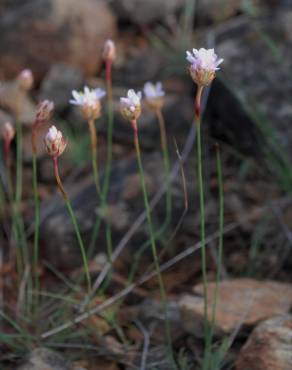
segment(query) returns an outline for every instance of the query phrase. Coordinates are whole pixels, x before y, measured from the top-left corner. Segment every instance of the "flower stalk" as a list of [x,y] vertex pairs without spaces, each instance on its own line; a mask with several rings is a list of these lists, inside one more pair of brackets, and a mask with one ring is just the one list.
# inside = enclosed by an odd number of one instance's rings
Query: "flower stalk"
[[166,171],[167,183],[168,184],[166,192],[166,215],[164,223],[161,228],[163,230],[167,227],[171,219],[172,203],[171,193],[170,172],[170,165],[169,156],[166,133],[165,122],[161,109],[157,109],[156,113],[159,124],[160,130],[161,145],[161,149],[163,154],[165,171]]
[[[106,71],[105,77],[106,81],[107,99],[108,106],[107,109],[108,120],[107,131],[107,156],[105,174],[105,179],[103,185],[102,198],[104,205],[102,206],[106,206],[106,202],[109,190],[112,162],[112,157],[113,127],[113,104],[112,81],[112,72],[113,60],[116,58],[115,45],[111,40],[107,40],[105,44],[104,50],[104,54]],[[106,225],[106,240],[108,257],[111,262],[112,256],[112,240],[110,223],[107,220]]]
[[211,347],[216,321],[216,311],[218,299],[218,293],[223,261],[223,245],[224,239],[223,241],[224,231],[224,193],[223,184],[222,165],[220,149],[219,144],[215,143],[216,157],[216,168],[218,185],[219,205],[219,236],[218,259],[217,264],[216,283],[213,301],[211,326],[209,339],[210,338],[209,346]]
[[200,110],[201,103],[202,87],[199,87],[196,95],[195,102],[195,123],[197,131],[197,176],[199,196],[200,216],[200,236],[201,244],[202,276],[203,280],[204,300],[204,316],[205,334],[205,338],[207,338],[209,330],[208,327],[208,302],[207,291],[208,287],[207,274],[206,247],[205,234],[205,214],[204,191],[203,175],[202,166],[202,155],[201,132],[201,108]]
[[209,326],[208,315],[208,286],[207,271],[206,248],[205,225],[205,212],[204,189],[202,161],[201,125],[201,99],[204,87],[210,85],[216,76],[216,71],[220,69],[219,66],[224,60],[218,58],[213,49],[206,49],[202,48],[198,50],[193,48],[192,52],[186,51],[186,59],[190,64],[189,71],[191,76],[197,87],[197,92],[195,97],[194,106],[195,124],[197,132],[197,176],[200,210],[200,229],[201,249],[202,271],[204,298],[204,320],[205,342],[205,349],[203,365],[203,370],[208,370],[209,368],[211,354],[212,336],[212,330]]
[[98,195],[101,196],[101,192],[99,180],[98,164],[97,155],[97,134],[94,119],[89,119],[88,122],[89,130],[90,132],[91,144],[92,164],[93,174],[96,190]]
[[62,195],[73,225],[74,229],[79,245],[83,261],[84,269],[87,282],[88,294],[90,293],[91,289],[91,280],[90,275],[87,258],[83,241],[81,235],[77,220],[69,199],[62,182],[59,174],[58,161],[59,156],[63,153],[67,144],[63,137],[62,132],[57,130],[55,126],[52,126],[46,136],[45,139],[46,150],[53,160],[54,169],[54,173],[58,188]]
[[168,185],[166,192],[166,215],[165,220],[163,224],[160,229],[157,233],[159,235],[164,232],[170,222],[171,216],[172,201],[171,196],[171,185],[169,180],[170,176],[170,168],[168,148],[167,141],[166,131],[164,118],[162,112],[162,108],[164,103],[164,99],[165,93],[162,86],[161,81],[154,84],[150,82],[146,82],[144,86],[144,92],[146,103],[149,109],[153,111],[156,115],[159,124],[160,134],[161,147],[166,175],[166,180]]
[[[137,120],[133,120],[131,122],[134,134],[134,144],[137,156],[137,159],[139,170],[140,181],[142,189],[145,209],[146,213],[150,237],[151,246],[155,269],[156,269],[159,286],[162,303],[162,307],[165,314],[167,315],[167,298],[162,276],[160,269],[159,260],[157,252],[156,243],[153,228],[150,208],[145,180],[143,167],[142,163],[138,132],[137,124]],[[170,330],[169,321],[167,317],[165,317],[165,325],[166,335],[168,347],[168,354],[174,365],[174,361],[172,351],[171,334]]]
[[32,127],[31,139],[32,153],[33,177],[33,188],[34,200],[35,212],[34,219],[35,217],[34,228],[33,256],[33,263],[35,278],[35,290],[38,291],[39,287],[38,271],[39,251],[39,236],[40,214],[40,206],[38,185],[37,172],[37,132],[40,124],[47,122],[51,117],[53,112],[54,106],[53,102],[46,100],[40,104],[34,121]]
[[81,112],[83,116],[88,123],[90,133],[91,143],[92,165],[94,180],[97,192],[97,193],[101,198],[101,190],[99,182],[98,166],[97,153],[97,134],[95,124],[96,119],[100,118],[101,112],[101,104],[100,99],[105,96],[105,92],[101,88],[93,89],[89,89],[86,85],[83,92],[72,91],[73,99],[70,99],[70,103],[74,105],[79,106]]
[[127,97],[120,98],[120,105],[121,113],[125,119],[131,123],[134,137],[134,145],[136,152],[139,172],[140,182],[142,190],[144,203],[149,231],[151,247],[154,263],[157,274],[163,310],[166,316],[165,319],[165,326],[168,349],[168,356],[171,358],[174,368],[176,367],[174,362],[172,350],[171,335],[168,317],[167,316],[167,300],[166,293],[159,264],[159,260],[157,252],[156,243],[152,222],[151,212],[145,180],[140,148],[138,130],[137,121],[141,113],[141,92],[136,93],[134,90],[130,89],[127,94]]

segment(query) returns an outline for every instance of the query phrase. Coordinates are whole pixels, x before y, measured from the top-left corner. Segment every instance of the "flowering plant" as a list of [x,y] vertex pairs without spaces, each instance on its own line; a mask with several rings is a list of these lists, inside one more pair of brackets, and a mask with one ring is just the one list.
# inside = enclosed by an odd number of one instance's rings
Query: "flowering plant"
[[137,92],[137,94],[133,89],[129,89],[131,90],[128,90],[127,97],[121,97],[120,100],[121,112],[124,118],[130,121],[137,120],[141,113],[141,100],[142,96],[141,92]]
[[214,49],[207,49],[203,48],[197,49],[193,48],[192,52],[186,51],[187,56],[186,58],[190,65],[190,73],[194,81],[200,86],[207,86],[214,80],[216,71],[220,69],[218,66],[223,62],[223,59],[218,57],[214,51]]

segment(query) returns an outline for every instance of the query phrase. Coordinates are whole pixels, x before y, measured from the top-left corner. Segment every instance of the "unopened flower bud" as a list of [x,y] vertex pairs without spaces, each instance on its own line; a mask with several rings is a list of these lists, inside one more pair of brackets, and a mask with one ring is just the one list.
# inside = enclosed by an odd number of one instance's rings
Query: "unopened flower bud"
[[36,122],[45,122],[50,120],[52,116],[54,109],[54,104],[53,102],[48,100],[43,100],[38,106],[37,112],[36,115]]
[[106,95],[105,91],[99,88],[90,90],[86,85],[83,92],[72,91],[73,99],[69,100],[71,104],[79,106],[84,118],[87,120],[94,120],[100,117],[101,113],[101,104],[100,99]]
[[4,125],[2,135],[5,142],[10,144],[13,139],[15,135],[15,130],[11,123],[10,122],[6,122]]
[[208,85],[212,82],[216,75],[216,71],[220,69],[218,66],[223,62],[223,59],[219,59],[217,55],[215,54],[214,49],[206,49],[202,48],[198,50],[197,49],[193,49],[192,53],[188,51],[186,52],[187,56],[186,58],[190,64],[190,73],[195,83],[199,86],[203,87]]
[[133,89],[129,89],[131,90],[128,90],[127,97],[121,97],[120,100],[120,107],[121,113],[125,119],[131,121],[131,122],[138,119],[141,113],[141,92],[136,93]]
[[32,72],[30,69],[23,69],[25,70],[21,71],[17,78],[17,81],[20,88],[26,91],[30,91],[33,86],[34,80]]
[[144,91],[145,99],[148,107],[152,110],[156,111],[162,108],[163,102],[163,97],[165,96],[165,92],[163,90],[162,85],[159,81],[155,84],[151,83],[152,82],[148,82],[146,83],[145,83],[143,91]]
[[57,130],[56,126],[51,126],[46,136],[45,137],[45,144],[47,152],[50,156],[55,157],[59,157],[64,151],[66,147],[67,143],[64,139],[61,131]]
[[107,39],[109,40],[106,40],[105,45],[104,43],[103,56],[104,60],[110,60],[112,61],[116,59],[116,49],[115,44],[111,39]]

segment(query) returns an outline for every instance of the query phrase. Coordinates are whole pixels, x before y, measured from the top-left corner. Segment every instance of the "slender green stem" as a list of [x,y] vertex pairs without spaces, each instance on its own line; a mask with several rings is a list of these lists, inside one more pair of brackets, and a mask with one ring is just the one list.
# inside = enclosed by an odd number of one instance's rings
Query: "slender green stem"
[[92,233],[91,238],[89,245],[88,252],[88,258],[90,258],[93,254],[96,243],[96,242],[99,232],[101,224],[101,218],[98,214],[96,217],[96,218]]
[[[163,156],[164,166],[166,174],[166,180],[168,185],[166,191],[166,215],[165,219],[163,223],[159,229],[155,231],[154,236],[156,240],[162,235],[167,228],[171,219],[172,201],[171,193],[170,172],[170,164],[168,148],[167,142],[167,138],[164,118],[161,109],[157,109],[156,113],[159,124],[160,132],[161,148]],[[138,267],[139,261],[141,258],[143,253],[146,249],[152,242],[148,239],[141,247],[139,251],[135,255],[134,259],[134,263],[132,264],[128,279],[129,282],[132,282],[136,271]]]
[[112,83],[111,70],[112,64],[110,59],[106,61],[106,74],[107,96],[107,100],[108,106],[107,113],[108,117],[107,144],[107,158],[105,174],[105,178],[103,186],[103,193],[105,199],[108,193],[111,172],[112,162],[112,156],[113,128],[113,121],[114,117],[113,112],[113,106]]
[[15,198],[15,202],[17,207],[20,205],[22,197],[22,190],[23,182],[22,175],[23,177],[22,168],[22,152],[23,148],[22,135],[22,130],[21,125],[19,121],[17,121],[16,124],[16,177]]
[[[166,181],[168,185],[166,190],[165,203],[166,215],[163,223],[159,229],[155,231],[154,235],[155,239],[159,239],[161,235],[165,232],[171,220],[172,202],[171,194],[170,171],[170,165],[166,133],[165,126],[165,122],[162,113],[159,108],[156,113],[159,125],[160,133],[160,138],[162,154],[163,155],[164,167],[166,175]],[[131,282],[134,276],[136,270],[138,266],[139,261],[143,253],[146,249],[152,242],[148,239],[141,247],[141,248],[137,254],[134,264],[132,265],[128,280]]]
[[21,205],[22,196],[23,178],[23,168],[22,170],[23,160],[22,153],[23,149],[22,134],[22,129],[21,125],[19,121],[16,122],[16,173],[15,196],[13,217],[15,217],[15,220],[19,234],[18,239],[22,248],[22,252],[23,264],[25,265],[29,263],[29,259],[26,241],[25,238],[25,234],[23,222],[20,209]]
[[[25,232],[24,224],[20,208],[21,208],[22,195],[23,181],[23,167],[22,169],[23,161],[23,152],[22,129],[20,121],[17,118],[16,125],[16,178],[14,200],[13,202],[13,192],[11,184],[9,192],[11,194],[12,214],[13,222],[13,227],[15,231],[17,255],[21,255],[23,269],[22,272],[24,272],[24,266],[29,265],[29,255]],[[9,180],[10,183],[11,176],[10,171],[8,174]],[[18,253],[18,248],[20,248],[22,252]],[[20,261],[18,261],[18,267],[20,267]]]
[[209,340],[208,307],[208,298],[207,294],[208,290],[207,271],[206,251],[205,228],[205,214],[204,191],[203,175],[202,164],[202,155],[201,132],[201,113],[200,106],[201,98],[203,87],[198,87],[198,89],[195,101],[195,121],[197,132],[197,176],[199,196],[200,214],[200,230],[201,252],[202,276],[203,280],[204,302],[204,320],[205,342],[205,353],[203,367],[204,370],[208,370],[208,364],[209,360],[208,356],[209,350]]
[[80,232],[76,217],[72,208],[70,201],[64,188],[61,179],[59,175],[58,164],[58,157],[53,157],[55,178],[60,191],[61,192],[68,210],[74,229],[79,244],[86,276],[88,288],[88,293],[90,293],[91,287],[91,280],[90,275],[87,258],[83,241]]
[[[39,231],[40,215],[39,194],[38,190],[37,173],[37,157],[35,152],[33,152],[32,160],[33,162],[33,191],[34,195],[35,215],[34,236],[33,260],[33,266],[35,281],[35,290],[38,291],[39,287],[38,271],[39,249]],[[36,298],[37,300],[37,296],[36,294]]]
[[97,158],[97,135],[96,131],[95,122],[92,118],[88,122],[90,132],[91,142],[92,163],[93,173],[96,190],[98,195],[101,196],[101,191],[99,181],[98,167]]
[[199,122],[197,125],[197,162],[198,160],[197,166],[198,166],[197,170],[199,195],[200,213],[200,224],[201,246],[202,270],[203,281],[204,287],[204,293],[205,303],[204,308],[205,318],[207,321],[207,277],[206,258],[206,254],[205,231],[205,215],[204,192],[203,176],[202,169],[202,159],[201,136],[201,125]]
[[173,356],[172,349],[171,335],[169,321],[167,315],[167,299],[164,285],[160,269],[159,262],[154,234],[152,224],[151,214],[147,190],[145,182],[144,172],[141,157],[137,125],[137,121],[133,121],[132,124],[134,132],[134,143],[136,151],[139,170],[139,173],[142,190],[147,219],[150,236],[151,245],[154,263],[157,274],[162,302],[163,309],[166,315],[165,320],[165,325],[166,335],[168,347],[168,354],[172,361],[174,369],[176,368],[175,363]]
[[221,276],[222,265],[223,255],[223,239],[224,231],[223,233],[224,223],[224,198],[223,183],[222,168],[220,150],[219,146],[216,143],[216,165],[218,182],[219,204],[219,239],[218,260],[217,265],[216,284],[214,294],[214,300],[212,310],[212,319],[211,323],[209,339],[209,344],[211,348],[216,320],[216,309],[217,305],[219,284]]
[[166,191],[166,215],[165,220],[161,228],[163,230],[166,228],[171,220],[172,202],[171,192],[170,171],[170,164],[168,148],[166,131],[164,118],[161,109],[158,109],[156,113],[158,119],[160,130],[161,145],[161,149],[163,154],[164,165],[166,173],[167,188]]
[[[114,117],[113,110],[112,82],[112,62],[109,58],[106,62],[106,75],[107,97],[108,108],[107,111],[108,118],[107,133],[107,156],[105,172],[105,177],[104,182],[102,188],[102,193],[101,195],[104,205],[106,205],[106,200],[108,195],[112,164],[112,149],[113,127],[113,121]],[[94,248],[99,231],[101,223],[101,217],[97,216],[91,238],[89,249],[89,253],[91,254]],[[106,228],[106,232],[107,250],[110,259],[112,254],[111,239],[111,230],[110,225],[107,221]]]
[[[90,130],[91,139],[92,159],[92,163],[94,179],[96,187],[97,193],[100,198],[101,205],[102,209],[106,209],[106,197],[108,189],[110,171],[108,170],[109,166],[109,158],[107,164],[106,182],[101,191],[99,181],[97,161],[97,136],[94,120],[89,120],[88,122]],[[110,226],[109,221],[106,221],[106,237],[107,251],[109,260],[111,260],[112,252],[112,247],[111,230]],[[94,239],[91,240],[90,246],[94,246],[97,239],[101,221],[99,215],[98,217],[96,221],[93,233]],[[111,144],[110,145],[110,151],[112,151]],[[111,161],[111,153],[110,155],[110,163]],[[94,248],[90,249],[90,251]]]
[[[24,252],[25,248],[22,242],[21,235],[21,229],[19,223],[19,216],[15,204],[13,196],[13,189],[10,162],[6,161],[7,186],[8,190],[8,195],[9,203],[11,207],[11,215],[12,233],[14,238],[13,242],[14,242],[15,255],[16,259],[16,266],[18,277],[19,282],[21,281],[21,277],[23,273],[24,269]],[[10,255],[14,257],[14,254]]]
[[[106,202],[109,190],[110,179],[111,173],[112,163],[112,159],[113,151],[112,153],[113,135],[113,105],[112,82],[112,60],[107,58],[106,63],[106,75],[107,97],[108,108],[107,111],[108,118],[107,135],[107,156],[105,174],[105,178],[102,191],[102,201],[106,207]],[[112,256],[112,239],[110,223],[107,220],[106,225],[106,237],[108,258],[111,260]]]

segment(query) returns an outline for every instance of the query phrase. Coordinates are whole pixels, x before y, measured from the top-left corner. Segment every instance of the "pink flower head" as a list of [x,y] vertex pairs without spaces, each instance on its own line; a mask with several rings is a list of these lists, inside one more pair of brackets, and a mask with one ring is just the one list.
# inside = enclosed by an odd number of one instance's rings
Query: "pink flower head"
[[35,121],[38,123],[49,121],[52,116],[54,109],[54,104],[53,102],[48,100],[44,100],[39,104],[37,108],[36,119]]
[[220,69],[218,66],[223,62],[223,58],[219,59],[213,49],[208,49],[200,48],[199,50],[193,49],[192,53],[188,51],[186,53],[187,55],[186,60],[191,64],[190,68],[190,72],[193,79],[199,86],[207,86],[214,80],[216,71]]
[[34,78],[31,70],[29,69],[25,69],[21,71],[17,78],[17,81],[20,88],[27,91],[31,89],[33,85],[34,81]]
[[112,60],[116,59],[116,49],[115,44],[111,39],[107,39],[109,40],[106,40],[105,45],[104,43],[103,56],[104,60],[109,60],[107,59],[114,61]]
[[67,143],[64,139],[61,131],[57,130],[56,126],[51,126],[46,136],[45,137],[45,143],[47,152],[50,156],[54,157],[58,157],[62,154],[66,147]]
[[2,134],[4,141],[10,144],[13,139],[15,135],[15,130],[11,123],[10,122],[6,122],[4,125]]
[[120,98],[120,102],[121,112],[125,119],[132,121],[137,119],[140,116],[141,112],[141,99],[142,95],[140,91],[136,93],[133,89],[129,89],[131,90],[128,90],[127,97],[122,97]]
[[78,92],[75,90],[72,91],[73,100],[72,98],[69,102],[74,105],[80,106],[81,111],[85,119],[89,120],[90,119],[96,119],[100,117],[101,111],[101,106],[100,99],[106,95],[105,91],[99,88],[93,89],[89,89],[86,85],[83,92]]

